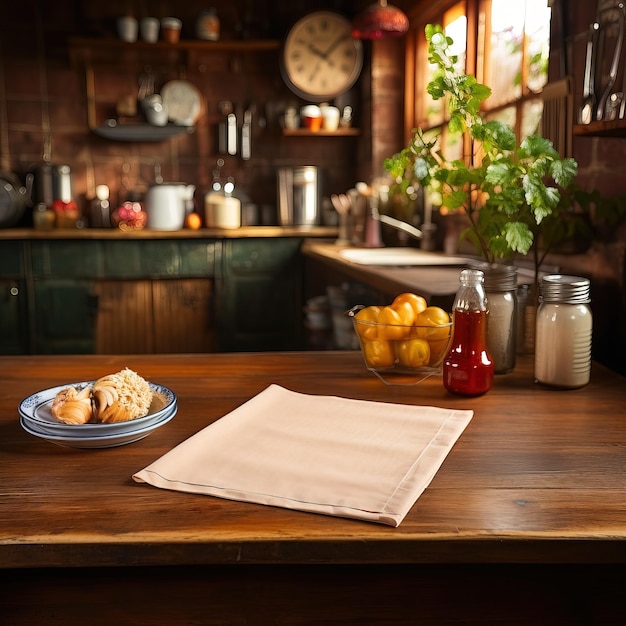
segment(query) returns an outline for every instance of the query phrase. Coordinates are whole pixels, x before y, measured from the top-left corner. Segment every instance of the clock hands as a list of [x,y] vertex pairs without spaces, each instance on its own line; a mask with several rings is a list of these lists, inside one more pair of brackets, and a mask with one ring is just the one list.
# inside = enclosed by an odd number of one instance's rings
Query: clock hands
[[324,51],[323,56],[328,62],[330,62],[327,57],[333,52],[336,47],[349,37],[349,33],[343,33],[334,40],[328,48]]
[[308,41],[307,46],[309,51],[323,59],[330,65],[334,65],[334,62],[328,58],[331,53],[344,41],[350,37],[349,33],[341,33],[338,37],[337,36],[325,50],[321,50],[314,44]]

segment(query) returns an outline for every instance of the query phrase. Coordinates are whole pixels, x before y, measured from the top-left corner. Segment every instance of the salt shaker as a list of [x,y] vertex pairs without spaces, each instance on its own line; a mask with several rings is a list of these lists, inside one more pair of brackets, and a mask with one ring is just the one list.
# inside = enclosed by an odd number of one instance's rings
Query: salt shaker
[[443,363],[443,382],[446,389],[452,393],[468,396],[476,396],[484,394],[493,386],[494,374],[494,364],[487,347],[486,333],[487,321],[487,303],[484,288],[484,274],[481,270],[465,269],[460,274],[460,287],[456,294],[453,306],[453,317],[454,327],[451,347]]
[[517,348],[517,267],[512,265],[495,264],[484,271],[485,275],[484,286],[487,298],[488,309],[487,326],[487,345],[494,362],[494,374],[501,374],[510,372],[515,368]]
[[537,311],[535,353],[535,381],[549,386],[567,389],[580,388],[590,381],[592,333],[592,314],[590,306],[590,281],[582,277],[556,274],[544,276],[540,286],[539,306]]

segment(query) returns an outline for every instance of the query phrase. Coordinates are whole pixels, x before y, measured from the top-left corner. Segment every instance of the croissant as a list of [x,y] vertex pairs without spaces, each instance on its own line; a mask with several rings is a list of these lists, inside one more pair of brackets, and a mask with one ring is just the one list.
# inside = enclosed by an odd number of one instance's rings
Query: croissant
[[90,388],[86,387],[79,391],[74,387],[69,387],[59,392],[54,399],[50,409],[53,416],[58,422],[75,425],[84,424],[90,421],[93,415],[91,399]]
[[119,372],[102,377],[93,384],[92,393],[95,421],[105,423],[110,423],[126,421],[142,417],[148,414],[152,400],[153,393],[147,381],[128,367]]

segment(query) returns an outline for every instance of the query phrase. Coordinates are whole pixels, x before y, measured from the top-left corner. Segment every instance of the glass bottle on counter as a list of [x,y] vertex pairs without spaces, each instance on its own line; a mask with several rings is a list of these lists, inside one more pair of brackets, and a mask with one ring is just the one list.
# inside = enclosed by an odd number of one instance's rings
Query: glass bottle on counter
[[515,368],[517,348],[517,267],[512,265],[495,264],[485,270],[484,288],[486,293],[488,310],[487,325],[487,346],[494,363],[494,374],[501,374],[510,372]]
[[453,315],[454,327],[451,347],[443,363],[443,382],[446,389],[455,394],[470,396],[484,395],[493,385],[494,375],[494,363],[488,351],[486,338],[487,318],[487,305],[484,287],[484,274],[481,270],[465,269],[460,274],[460,287],[456,294],[453,306]]
[[590,281],[583,277],[560,275],[549,275],[543,277],[540,287],[539,306],[537,312],[535,354],[535,381],[546,385],[566,389],[580,388],[590,381],[592,336],[592,313],[590,307]]
[[109,228],[112,226],[111,219],[111,209],[109,199],[109,187],[106,185],[97,185],[95,191],[96,196],[90,203],[89,226],[93,228]]

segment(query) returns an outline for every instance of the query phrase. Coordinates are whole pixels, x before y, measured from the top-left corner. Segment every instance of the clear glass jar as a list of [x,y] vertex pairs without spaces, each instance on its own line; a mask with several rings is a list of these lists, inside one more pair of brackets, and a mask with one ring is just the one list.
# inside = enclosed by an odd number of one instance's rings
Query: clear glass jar
[[546,385],[566,389],[580,388],[590,381],[592,336],[592,314],[590,306],[590,281],[583,277],[560,275],[549,275],[543,277],[540,287],[540,293],[536,324],[535,361],[535,381]]
[[465,269],[460,274],[460,287],[456,294],[453,306],[453,337],[451,347],[443,363],[443,382],[446,389],[452,393],[468,396],[476,396],[484,394],[493,386],[494,372],[494,364],[488,351],[486,337],[487,315],[487,303],[484,288],[484,274],[481,270]]
[[495,264],[485,270],[484,288],[486,293],[488,310],[487,323],[487,346],[494,363],[494,374],[501,374],[510,372],[514,369],[516,361],[517,341],[517,267],[512,265]]

